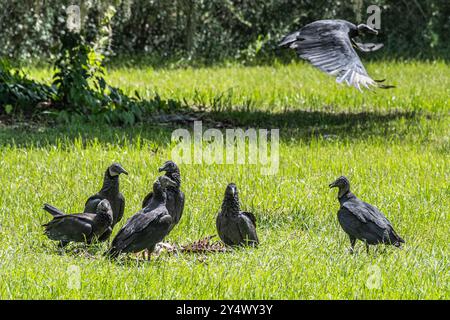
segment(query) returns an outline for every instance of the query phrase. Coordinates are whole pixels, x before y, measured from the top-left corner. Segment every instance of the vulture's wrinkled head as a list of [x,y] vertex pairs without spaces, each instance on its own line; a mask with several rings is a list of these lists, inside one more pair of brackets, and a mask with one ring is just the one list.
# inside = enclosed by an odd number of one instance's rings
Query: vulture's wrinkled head
[[110,202],[106,199],[104,199],[97,205],[96,212],[97,214],[102,213],[108,213],[110,210],[112,215],[112,210]]
[[238,195],[238,191],[237,186],[233,183],[229,183],[226,188],[225,192],[225,196],[236,197]]
[[329,185],[330,188],[338,187],[339,189],[344,188],[348,188],[349,190],[350,184],[350,183],[348,179],[344,176],[340,176],[340,177],[335,180],[335,181],[330,184]]
[[170,174],[170,173],[174,173],[179,172],[179,168],[178,167],[173,161],[169,160],[165,162],[158,170],[160,172],[164,171]]
[[350,183],[348,179],[344,176],[342,176],[338,178],[328,186],[331,188],[337,187],[339,189],[338,196],[339,199],[350,191]]
[[365,24],[359,24],[357,27],[358,31],[360,35],[365,34],[373,34],[377,35],[378,33],[379,32],[375,29]]
[[158,179],[159,182],[162,188],[165,189],[170,186],[172,187],[176,187],[177,186],[176,182],[169,178],[170,177],[164,176],[160,176]]
[[128,172],[118,163],[114,163],[108,168],[109,174],[109,175],[113,177],[118,176],[123,173],[124,174],[128,175]]
[[171,186],[175,187],[176,186],[176,182],[166,176],[159,176],[155,181],[153,185],[153,192],[156,194],[161,194],[159,195],[165,194],[165,192],[167,187]]

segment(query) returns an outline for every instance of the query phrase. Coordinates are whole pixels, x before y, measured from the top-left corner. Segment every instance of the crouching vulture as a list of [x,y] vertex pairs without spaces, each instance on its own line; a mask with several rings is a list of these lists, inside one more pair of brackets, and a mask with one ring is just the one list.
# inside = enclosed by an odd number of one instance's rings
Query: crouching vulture
[[89,213],[69,214],[65,214],[60,210],[48,204],[45,204],[43,209],[52,214],[53,220],[43,225],[45,229],[45,234],[49,239],[59,241],[61,246],[65,246],[70,242],[85,242],[89,244],[96,238],[100,237],[107,229],[111,227],[113,220],[113,214],[111,206],[108,200],[105,199],[99,202],[94,212]]

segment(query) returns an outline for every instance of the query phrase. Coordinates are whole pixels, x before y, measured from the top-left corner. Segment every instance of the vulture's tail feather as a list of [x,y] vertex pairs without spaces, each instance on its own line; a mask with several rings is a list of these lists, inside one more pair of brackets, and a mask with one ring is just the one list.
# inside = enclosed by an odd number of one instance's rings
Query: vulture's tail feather
[[51,214],[51,215],[55,217],[63,215],[65,215],[66,214],[57,208],[49,204],[44,204],[44,205],[43,209]]

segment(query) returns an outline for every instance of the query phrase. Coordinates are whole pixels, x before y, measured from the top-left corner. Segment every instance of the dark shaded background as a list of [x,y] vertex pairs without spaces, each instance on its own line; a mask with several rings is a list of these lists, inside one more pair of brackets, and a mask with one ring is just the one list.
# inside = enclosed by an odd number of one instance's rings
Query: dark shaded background
[[210,63],[226,60],[235,60],[251,63],[272,60],[274,56],[291,59],[290,53],[280,53],[275,50],[276,44],[283,35],[315,20],[331,18],[346,19],[356,23],[365,22],[368,16],[366,9],[371,3],[381,7],[381,33],[379,40],[386,45],[374,58],[389,58],[448,59],[450,55],[450,0],[353,0],[349,1],[337,0],[173,0],[66,1],[56,0],[24,1],[20,0],[0,0],[0,56],[23,60],[49,58],[59,44],[61,19],[65,19],[64,7],[70,4],[80,4],[82,13],[82,33],[93,42],[99,35],[99,28],[106,12],[113,10],[115,14],[111,24],[104,26],[103,35],[107,34],[105,53],[111,57],[138,56],[156,65],[169,61],[198,61]]

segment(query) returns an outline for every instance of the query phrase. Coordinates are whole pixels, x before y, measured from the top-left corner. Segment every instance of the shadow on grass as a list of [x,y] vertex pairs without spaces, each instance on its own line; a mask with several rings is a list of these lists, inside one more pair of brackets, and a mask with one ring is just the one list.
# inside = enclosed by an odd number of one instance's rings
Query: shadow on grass
[[397,110],[386,113],[374,112],[359,112],[355,113],[345,112],[319,111],[291,110],[286,112],[275,113],[264,111],[233,111],[225,113],[211,112],[208,116],[218,122],[222,122],[227,126],[237,126],[245,128],[255,127],[258,128],[279,128],[281,136],[285,138],[289,138],[308,139],[319,136],[336,135],[342,137],[360,138],[375,135],[381,135],[385,136],[393,125],[400,120],[408,122],[413,122],[422,116],[418,112],[410,111],[399,111]]
[[[383,137],[387,139],[392,135],[398,136],[399,132],[405,134],[423,117],[430,119],[434,115],[426,115],[412,111],[394,111],[386,113],[374,112],[362,112],[356,113],[344,112],[295,110],[276,113],[268,111],[247,111],[199,112],[187,110],[183,113],[166,117],[148,118],[146,121],[133,126],[117,127],[89,123],[51,126],[43,124],[16,123],[16,125],[0,126],[0,146],[13,145],[20,147],[34,146],[39,147],[59,145],[63,147],[68,143],[78,141],[83,144],[93,143],[123,145],[135,143],[138,137],[153,143],[157,146],[170,144],[172,130],[179,128],[192,129],[194,121],[202,121],[203,129],[214,128],[222,129],[231,128],[243,128],[280,129],[280,137],[281,141],[302,140],[308,141],[317,138],[366,139],[372,137]],[[400,131],[395,129],[401,125]]]

